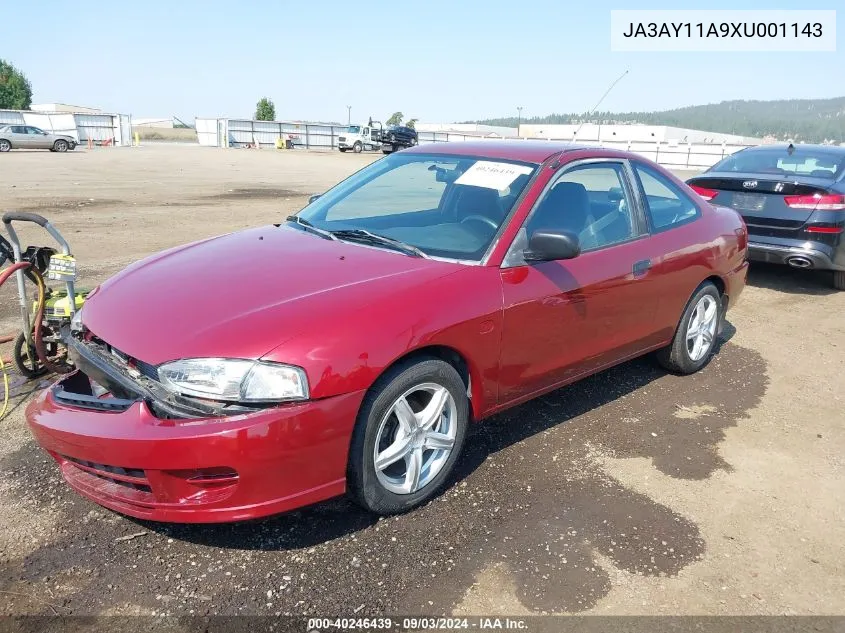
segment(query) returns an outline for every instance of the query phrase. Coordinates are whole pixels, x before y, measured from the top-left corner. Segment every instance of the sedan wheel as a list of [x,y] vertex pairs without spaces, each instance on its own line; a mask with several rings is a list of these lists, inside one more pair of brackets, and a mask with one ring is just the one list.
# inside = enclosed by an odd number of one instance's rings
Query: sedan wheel
[[466,432],[468,416],[468,400],[464,383],[457,371],[447,363],[434,358],[396,366],[374,385],[364,403],[354,432],[347,478],[350,492],[354,499],[367,509],[380,514],[391,514],[409,510],[433,497],[450,474],[459,456]]
[[0,139],[0,152],[9,152],[11,149],[11,145],[9,141],[5,139]]
[[675,373],[688,374],[696,372],[707,363],[716,347],[716,341],[722,316],[722,299],[716,287],[711,282],[705,282],[696,292],[687,305],[671,345],[658,352],[657,358],[661,365]]
[[714,341],[717,327],[718,308],[717,301],[713,296],[706,293],[697,303],[690,318],[686,338],[688,355],[692,361],[698,362],[710,352]]
[[60,139],[55,142],[54,147],[55,151],[58,152],[66,152],[68,148],[68,143],[65,141]]
[[427,486],[442,469],[454,447],[457,424],[457,409],[454,399],[445,387],[434,383],[426,383],[412,387],[396,400],[383,418],[377,436],[374,451],[374,462],[377,479],[385,488],[397,494],[411,494]]

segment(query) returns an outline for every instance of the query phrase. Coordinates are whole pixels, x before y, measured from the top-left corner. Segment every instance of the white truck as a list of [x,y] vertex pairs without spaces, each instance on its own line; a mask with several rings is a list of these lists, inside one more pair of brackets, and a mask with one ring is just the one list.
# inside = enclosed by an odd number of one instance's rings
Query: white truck
[[368,125],[364,126],[358,125],[350,125],[344,133],[338,137],[338,146],[341,152],[345,152],[351,150],[357,154],[365,150],[374,150],[381,149],[382,143],[383,128],[381,122],[375,121],[371,121]]

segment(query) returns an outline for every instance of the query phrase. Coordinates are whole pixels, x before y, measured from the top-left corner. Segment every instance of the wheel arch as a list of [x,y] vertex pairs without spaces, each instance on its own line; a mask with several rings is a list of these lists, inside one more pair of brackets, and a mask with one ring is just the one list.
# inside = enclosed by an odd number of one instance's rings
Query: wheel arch
[[713,274],[704,279],[701,284],[709,282],[714,284],[720,295],[721,299],[723,315],[729,304],[729,297],[726,293],[727,287],[723,278],[717,274]]
[[400,363],[407,363],[417,359],[435,358],[451,365],[458,373],[467,389],[470,407],[471,419],[475,420],[479,419],[483,406],[483,395],[481,391],[482,380],[478,371],[467,358],[464,354],[452,346],[440,344],[433,344],[412,349],[404,353],[385,366],[368,389],[373,389],[381,378]]

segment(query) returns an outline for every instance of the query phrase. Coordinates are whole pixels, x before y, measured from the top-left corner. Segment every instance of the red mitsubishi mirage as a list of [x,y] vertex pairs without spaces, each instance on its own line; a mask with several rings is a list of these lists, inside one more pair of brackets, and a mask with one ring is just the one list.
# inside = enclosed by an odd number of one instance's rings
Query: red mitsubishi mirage
[[428,501],[449,481],[471,423],[629,359],[650,353],[669,371],[688,375],[703,367],[714,352],[724,315],[741,294],[746,280],[747,231],[737,212],[710,204],[659,165],[630,153],[548,142],[484,141],[421,145],[384,157],[317,197],[293,217],[268,219],[273,223],[171,249],[134,264],[96,288],[74,321],[68,348],[77,368],[29,403],[26,417],[37,441],[54,458],[69,486],[100,505],[139,518],[172,522],[229,522],[279,513],[346,493],[372,513],[400,513]]

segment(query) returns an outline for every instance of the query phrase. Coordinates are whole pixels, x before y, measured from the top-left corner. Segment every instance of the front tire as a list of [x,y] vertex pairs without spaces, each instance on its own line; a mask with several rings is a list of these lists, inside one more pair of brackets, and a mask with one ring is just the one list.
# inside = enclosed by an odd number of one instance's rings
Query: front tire
[[339,148],[339,151],[343,153],[345,153],[347,150],[347,148]]
[[60,139],[55,142],[53,147],[54,151],[62,153],[66,152],[68,149],[68,142]]
[[359,142],[355,142],[353,146],[353,152],[356,153],[361,153],[363,149],[363,145]]
[[363,403],[353,433],[347,475],[349,494],[360,506],[382,516],[404,512],[431,500],[450,476],[463,448],[469,417],[469,403],[464,382],[454,367],[438,359],[429,358],[399,364],[387,372],[371,389]]
[[716,346],[716,341],[722,317],[722,298],[715,285],[710,282],[705,282],[696,290],[684,311],[671,344],[656,353],[656,357],[661,366],[671,372],[679,374],[692,374],[704,367],[711,358]]
[[845,291],[845,271],[833,271],[833,285],[837,290],[841,290]]

